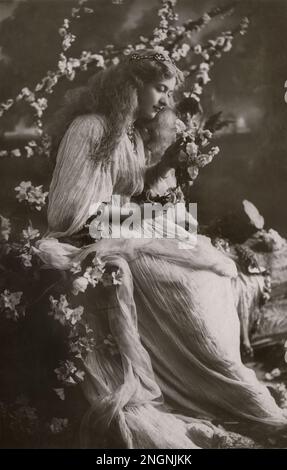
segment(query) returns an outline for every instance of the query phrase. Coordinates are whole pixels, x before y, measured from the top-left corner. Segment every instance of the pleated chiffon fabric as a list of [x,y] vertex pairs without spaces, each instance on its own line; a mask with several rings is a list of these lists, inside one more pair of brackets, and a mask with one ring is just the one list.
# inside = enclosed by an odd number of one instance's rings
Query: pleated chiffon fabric
[[[109,203],[114,195],[120,195],[122,204],[143,191],[146,164],[143,141],[137,132],[135,153],[127,135],[123,136],[109,162],[102,162],[96,155],[107,123],[101,115],[86,115],[75,118],[61,141],[49,194],[48,219],[49,230],[36,246],[37,253],[47,267],[68,270],[74,262],[82,261],[93,252],[107,264],[118,267],[122,274],[122,283],[113,288],[103,305],[96,296],[96,289],[87,295],[88,321],[99,345],[106,334],[112,334],[118,354],[109,354],[105,348],[97,348],[87,356],[85,363],[86,376],[82,390],[91,405],[82,422],[81,435],[83,447],[95,447],[98,434],[107,432],[114,424],[127,448],[185,448],[220,447],[227,434],[209,421],[241,421],[266,432],[285,429],[287,422],[285,414],[277,405],[266,387],[259,383],[253,371],[243,365],[240,355],[240,328],[236,305],[242,304],[237,271],[233,261],[215,248],[207,237],[187,232],[180,220],[175,220],[174,211],[170,210],[165,227],[165,238],[151,238],[152,233],[162,233],[162,219],[146,220],[135,231],[132,239],[124,230],[119,239],[102,239],[89,245],[78,248],[68,243],[62,243],[60,239],[80,230],[95,207],[103,201]],[[252,446],[248,438],[241,446]],[[141,236],[144,223],[145,237]]]

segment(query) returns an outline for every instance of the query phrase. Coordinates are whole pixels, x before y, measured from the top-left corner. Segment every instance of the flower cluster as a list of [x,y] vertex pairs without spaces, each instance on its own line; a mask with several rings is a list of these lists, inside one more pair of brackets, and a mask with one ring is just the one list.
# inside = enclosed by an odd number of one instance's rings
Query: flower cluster
[[46,197],[48,196],[48,192],[43,192],[43,185],[37,186],[32,185],[31,181],[22,181],[19,186],[16,187],[15,190],[17,192],[16,199],[20,202],[27,201],[27,203],[31,208],[35,208],[38,212],[45,206],[46,202]]
[[160,18],[159,26],[154,29],[153,33],[153,37],[151,41],[151,46],[153,47],[162,43],[168,38],[170,34],[173,34],[174,30],[173,23],[178,20],[178,16],[176,12],[175,14],[174,8],[176,4],[176,0],[162,0],[162,7],[158,11],[158,15]]
[[68,424],[68,419],[66,418],[61,418],[53,417],[49,425],[50,430],[53,434],[57,434],[61,433],[67,428]]
[[182,141],[181,152],[179,159],[180,164],[176,171],[177,181],[180,186],[183,186],[187,183],[190,187],[199,174],[199,170],[211,162],[215,156],[219,153],[220,149],[216,146],[209,148],[210,140],[213,136],[212,132],[208,129],[203,128],[199,125],[197,120],[192,117],[191,118],[189,113],[185,113],[185,121],[178,119],[176,123],[177,131],[177,138]]
[[[37,129],[37,135],[40,139],[38,143],[38,154],[49,154],[45,145],[45,139],[41,139],[43,132],[43,125],[42,120],[44,113],[48,106],[48,101],[46,95],[51,94],[60,79],[64,77],[73,80],[77,70],[86,70],[89,63],[94,62],[100,67],[103,66],[103,60],[99,54],[90,54],[82,55],[81,59],[73,58],[67,58],[64,53],[71,47],[72,43],[76,40],[76,36],[69,31],[71,20],[78,20],[82,14],[89,14],[93,13],[93,9],[84,6],[85,0],[78,0],[78,8],[72,8],[71,13],[71,19],[65,18],[62,25],[59,29],[59,33],[62,38],[62,52],[58,63],[58,67],[56,71],[48,71],[46,75],[36,85],[33,92],[28,87],[24,87],[14,100],[12,97],[0,105],[0,117],[6,112],[11,109],[13,105],[22,100],[24,100],[34,111],[36,131]],[[24,153],[19,149],[13,149],[9,151],[3,149],[0,153],[1,157],[11,156],[20,157]],[[33,146],[28,143],[25,147],[25,156],[29,158],[34,155]]]
[[85,373],[77,368],[75,364],[72,361],[69,360],[65,361],[61,361],[60,366],[60,367],[55,369],[55,371],[58,381],[66,385],[75,385],[83,381]]
[[34,229],[32,225],[30,224],[27,228],[22,230],[22,239],[24,242],[24,244],[20,250],[20,252],[19,256],[21,260],[23,265],[27,268],[33,267],[32,266],[32,258],[34,253],[33,248],[33,241],[40,236],[40,233],[38,229]]
[[69,304],[65,295],[61,295],[59,300],[54,299],[52,295],[49,298],[52,310],[48,314],[58,321],[63,325],[69,324],[73,326],[81,320],[84,310],[82,306],[79,306],[73,309],[69,307]]
[[6,288],[3,293],[0,294],[0,312],[4,314],[7,319],[11,319],[16,322],[20,317],[25,315],[25,310],[23,306],[20,307],[21,298],[24,292],[11,292]]
[[[96,255],[92,261],[92,266],[88,266],[82,275],[75,278],[72,284],[72,293],[77,296],[79,292],[85,292],[89,285],[94,287],[100,283],[106,287],[121,284],[122,276],[120,270],[108,272],[106,272],[105,268],[105,264]],[[78,263],[71,268],[71,272],[75,274],[81,272],[81,268]]]
[[[80,369],[87,354],[92,351],[95,346],[95,340],[93,331],[87,324],[84,318],[84,308],[80,306],[73,308],[69,305],[66,295],[60,295],[59,301],[52,296],[49,297],[51,306],[51,310],[48,314],[61,324],[67,330],[67,343],[71,358],[61,362],[60,367],[54,370],[58,380],[65,385],[74,385],[84,379],[84,371]],[[55,392],[61,400],[65,399],[64,389],[56,387]]]

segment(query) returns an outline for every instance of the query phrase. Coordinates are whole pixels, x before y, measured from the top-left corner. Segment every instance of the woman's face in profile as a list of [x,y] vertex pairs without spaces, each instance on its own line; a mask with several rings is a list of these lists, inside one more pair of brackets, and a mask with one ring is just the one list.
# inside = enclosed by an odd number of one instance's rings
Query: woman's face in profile
[[138,98],[139,105],[138,112],[138,117],[141,118],[150,120],[154,118],[159,111],[163,109],[170,104],[170,99],[174,91],[176,84],[176,78],[175,77],[168,79],[163,79],[158,81],[145,84],[142,90],[139,91]]

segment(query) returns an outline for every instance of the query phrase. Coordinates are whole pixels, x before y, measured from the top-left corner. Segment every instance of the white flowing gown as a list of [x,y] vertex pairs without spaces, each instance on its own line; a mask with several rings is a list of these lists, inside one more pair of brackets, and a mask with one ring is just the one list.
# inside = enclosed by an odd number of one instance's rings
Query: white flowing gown
[[[129,238],[122,235],[120,239],[104,239],[80,248],[61,242],[61,237],[70,235],[80,230],[95,205],[101,201],[110,202],[112,195],[120,195],[125,203],[133,195],[141,193],[144,185],[145,159],[143,143],[138,133],[136,154],[127,135],[123,136],[108,164],[97,158],[97,150],[105,128],[105,119],[97,115],[86,115],[75,118],[61,141],[49,194],[48,220],[49,228],[44,238],[37,244],[38,254],[47,265],[59,269],[69,269],[72,262],[84,260],[89,253],[96,253],[104,262],[120,268],[123,277],[122,284],[113,288],[104,305],[96,297],[96,290],[87,297],[89,320],[99,344],[107,334],[112,334],[119,354],[111,354],[104,348],[96,348],[86,359],[86,377],[83,389],[90,406],[82,425],[83,445],[93,447],[93,436],[107,429],[112,421],[116,423],[128,448],[183,448],[216,447],[221,431],[206,420],[237,421],[257,426],[264,433],[285,428],[287,423],[285,414],[276,404],[266,387],[259,383],[253,371],[242,364],[240,353],[240,331],[233,286],[237,273],[234,262],[214,248],[207,237],[190,235],[178,222],[175,238]],[[175,221],[170,215],[165,232],[173,232]],[[152,221],[145,221],[147,233]],[[179,245],[182,239],[185,244],[184,249]],[[160,225],[160,217],[153,222]]]

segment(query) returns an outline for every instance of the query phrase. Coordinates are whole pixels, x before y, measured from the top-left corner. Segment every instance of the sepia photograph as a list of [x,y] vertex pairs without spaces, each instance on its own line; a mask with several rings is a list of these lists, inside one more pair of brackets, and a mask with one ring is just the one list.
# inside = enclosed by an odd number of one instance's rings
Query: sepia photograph
[[147,450],[162,450],[160,460],[140,461],[136,463],[190,465],[196,450],[227,449],[287,449],[287,222],[286,216],[287,192],[287,65],[286,44],[287,0],[0,0],[0,449],[97,449],[96,464],[132,465],[131,453],[120,454],[123,449],[143,450],[142,458],[153,459]]

